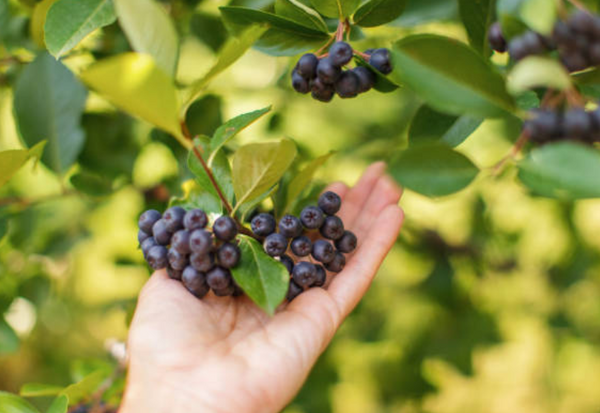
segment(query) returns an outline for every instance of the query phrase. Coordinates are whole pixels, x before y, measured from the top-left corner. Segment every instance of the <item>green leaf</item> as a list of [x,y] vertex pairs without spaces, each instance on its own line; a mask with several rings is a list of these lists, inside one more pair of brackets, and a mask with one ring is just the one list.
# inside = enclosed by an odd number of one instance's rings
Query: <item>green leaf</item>
[[43,0],[34,5],[29,26],[30,28],[30,35],[32,39],[37,46],[41,48],[45,48],[46,46],[44,36],[44,27],[47,16],[49,10],[57,0]]
[[[227,156],[221,151],[217,151],[212,158],[210,169],[216,181],[229,203],[232,204],[234,199],[234,194],[231,169]],[[208,192],[218,199],[218,193],[214,187],[209,177],[193,150],[190,150],[188,157],[188,167],[195,177],[197,182],[201,188]],[[204,136],[194,140],[194,144],[197,146],[198,150],[202,155],[204,160],[208,163],[208,156],[210,144],[210,139]]]
[[204,189],[196,187],[183,199],[175,199],[169,206],[179,205],[187,209],[202,209],[208,214],[223,215],[223,207],[220,199],[211,193],[205,191]]
[[71,404],[75,404],[83,399],[92,395],[109,376],[111,372],[104,369],[101,369],[93,372],[85,377],[80,381],[65,388],[61,394],[67,397]]
[[[8,354],[13,353],[17,351],[19,347],[19,338],[11,327],[6,322],[1,316],[0,318],[0,355]],[[2,413],[2,403],[0,403],[0,413]]]
[[258,110],[240,115],[228,121],[219,127],[216,131],[210,142],[211,152],[214,154],[230,140],[243,130],[248,127],[267,113],[271,111],[272,107],[271,106]]
[[46,413],[67,413],[69,402],[69,398],[65,395],[61,395],[55,399],[49,407]]
[[363,66],[368,68],[376,75],[376,79],[374,89],[380,92],[385,93],[389,93],[397,90],[400,86],[396,83],[389,77],[383,74],[370,65],[366,60],[359,56],[355,56],[354,59],[358,66]]
[[551,34],[558,16],[558,2],[554,1],[540,0],[525,0],[520,9],[520,15],[522,20],[532,29],[545,35]]
[[315,29],[324,33],[328,33],[328,29],[327,25],[321,16],[313,9],[296,0],[276,0],[275,5],[275,10],[276,14],[287,18],[305,26]]
[[112,0],[60,0],[52,5],[47,15],[44,27],[45,39],[46,46],[52,55],[58,58],[75,47],[83,38],[98,28],[111,24],[116,20]]
[[482,56],[469,47],[453,39],[435,35],[413,35],[405,38],[395,44],[392,54],[395,69],[390,77],[398,83],[404,82],[429,104],[438,110],[459,115],[464,114],[482,117],[499,117],[515,110],[514,102],[511,96],[507,93],[504,81],[500,74],[495,71]]
[[7,217],[1,216],[0,217],[0,245],[8,233],[9,227],[9,222]]
[[252,300],[268,314],[273,315],[278,305],[282,302],[286,295],[289,285],[289,274],[286,268],[279,262],[268,256],[263,250],[262,245],[252,238],[241,235],[239,245],[242,257],[239,265],[231,270],[233,276],[236,282]]
[[0,187],[10,180],[15,173],[25,164],[29,157],[28,150],[19,149],[17,150],[9,150],[0,152]]
[[21,387],[19,394],[24,397],[38,397],[55,396],[60,394],[64,389],[63,387],[59,386],[45,384],[33,383],[27,383]]
[[186,113],[186,124],[190,132],[191,136],[206,135],[210,136],[214,134],[219,127],[223,124],[222,111],[223,102],[222,98],[216,95],[208,94],[195,101],[189,108]]
[[136,53],[128,53],[111,58],[103,60],[93,65],[83,72],[81,76],[85,83],[109,99],[117,106],[131,114],[139,117],[182,140],[185,140],[180,129],[179,120],[179,103],[176,89],[172,80],[162,71],[155,64],[150,56]]
[[80,172],[71,176],[70,181],[74,188],[81,193],[95,197],[101,197],[109,195],[113,192],[112,182],[101,176],[87,172]]
[[155,61],[156,65],[171,77],[175,77],[179,55],[179,41],[176,29],[166,12],[160,4],[152,0],[114,0],[116,12],[121,26],[135,51],[151,55]]
[[235,63],[266,31],[267,27],[256,25],[252,25],[238,37],[230,38],[219,53],[217,60],[208,72],[202,78],[198,80],[189,88],[183,109],[185,111],[196,99],[203,92],[206,87],[215,77]]
[[600,175],[600,154],[596,149],[580,144],[567,142],[550,144],[534,150],[524,159],[519,164],[519,179],[536,194],[549,197],[572,200],[573,199],[596,198],[600,197],[600,187],[597,182]]
[[50,55],[44,52],[36,57],[34,61],[25,68],[18,80],[15,88],[14,107],[18,126],[22,137],[28,146],[32,147],[44,140],[48,141],[41,159],[43,163],[56,172],[61,174],[67,171],[76,160],[83,147],[85,139],[85,134],[80,124],[87,96],[87,92],[85,88],[62,63],[58,62]]
[[289,212],[297,200],[304,191],[311,183],[316,172],[334,153],[328,153],[313,160],[306,165],[300,172],[296,174],[287,187],[287,192],[285,204],[283,208],[283,213]]
[[459,0],[459,11],[461,19],[467,31],[470,45],[478,52],[485,56],[489,55],[490,49],[487,37],[488,30],[493,20],[495,14],[494,5],[494,0]]
[[360,6],[354,15],[353,20],[355,24],[364,27],[374,27],[382,25],[392,21],[399,17],[405,9],[408,0],[369,0]]
[[423,144],[430,144],[436,142],[444,143],[452,147],[456,147],[466,140],[482,123],[483,119],[474,118],[464,115],[459,117],[438,112],[426,105],[423,105],[414,117],[409,130],[409,144],[412,146]]
[[224,21],[229,30],[238,36],[241,31],[254,24],[266,25],[268,29],[262,36],[256,45],[258,49],[266,53],[279,56],[292,56],[310,49],[316,49],[327,41],[329,37],[326,33],[297,23],[290,19],[270,13],[258,10],[242,7],[221,7],[220,10]]
[[414,191],[430,197],[436,197],[448,195],[459,191],[468,186],[478,174],[479,170],[467,157],[443,144],[433,144],[414,147],[404,151],[390,164],[390,172],[394,179],[402,185]]
[[310,0],[311,3],[316,10],[320,13],[327,17],[336,18],[343,18],[351,16],[359,5],[361,0]]
[[6,392],[0,391],[0,413],[39,413],[39,411],[27,401],[15,395]]
[[536,56],[531,56],[517,63],[511,72],[508,81],[507,86],[510,92],[514,94],[518,94],[528,90],[542,87],[563,90],[569,89],[572,85],[571,78],[565,69],[564,66],[554,59],[546,57]]
[[232,169],[234,190],[237,198],[237,207],[258,197],[264,192],[276,184],[293,162],[297,152],[295,144],[290,139],[285,139],[278,142],[251,144],[244,146],[237,150],[234,156]]

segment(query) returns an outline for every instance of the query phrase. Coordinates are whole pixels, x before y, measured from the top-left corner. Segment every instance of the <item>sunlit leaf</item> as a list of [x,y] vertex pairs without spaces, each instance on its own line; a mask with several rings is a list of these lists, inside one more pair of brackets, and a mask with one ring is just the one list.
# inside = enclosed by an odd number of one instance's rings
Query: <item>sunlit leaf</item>
[[351,16],[359,5],[361,0],[309,0],[315,9],[325,16],[335,18],[340,18],[347,17]]
[[[0,355],[13,353],[18,350],[20,341],[18,337],[12,328],[6,322],[1,316],[0,319]],[[0,401],[0,413],[2,413],[2,404]],[[0,395],[2,394],[0,391]]]
[[461,19],[467,31],[470,45],[476,50],[484,55],[489,55],[490,49],[487,36],[489,27],[493,21],[495,14],[494,0],[459,0],[459,11]]
[[0,413],[40,413],[37,409],[28,402],[18,396],[6,392],[0,391]]
[[236,282],[253,301],[266,312],[272,315],[277,307],[285,298],[289,284],[289,274],[286,268],[280,263],[267,255],[264,251],[262,245],[252,238],[245,236],[240,236],[241,261],[236,267],[231,270],[234,278]]
[[151,56],[135,53],[128,53],[111,58],[96,63],[83,72],[81,76],[85,83],[110,100],[117,106],[131,114],[141,118],[171,134],[184,140],[179,123],[179,103],[176,89],[172,80],[162,71],[155,64]]
[[297,0],[276,0],[275,7],[276,14],[290,19],[298,23],[326,33],[328,32],[328,26],[318,12]]
[[65,388],[61,394],[67,396],[70,403],[74,404],[94,393],[99,387],[109,376],[110,372],[103,369],[102,370],[98,370],[86,376],[80,381]]
[[540,87],[551,88],[558,90],[565,90],[571,87],[572,83],[571,78],[564,67],[554,59],[538,56],[532,56],[524,59],[517,63],[510,74],[507,85],[509,90],[515,94]]
[[[44,36],[44,27],[48,12],[51,7],[57,0],[42,0],[36,4],[34,8],[31,17],[30,26],[30,33],[32,39],[38,47],[42,48],[46,47]],[[1,10],[0,11],[0,15],[2,15]]]
[[111,24],[116,20],[112,0],[58,0],[48,11],[44,28],[46,46],[52,55],[58,58],[73,48],[86,36],[98,28]]
[[114,0],[115,7],[120,24],[127,36],[133,49],[138,52],[148,54],[154,59],[157,66],[172,78],[175,74],[179,57],[179,42],[178,35],[173,23],[159,2],[152,0]]
[[61,395],[55,399],[46,411],[46,413],[66,413],[68,409],[69,402],[69,398],[65,395]]
[[278,142],[260,143],[246,145],[237,150],[233,159],[233,165],[232,169],[234,190],[237,198],[238,205],[251,201],[263,193],[276,184],[293,162],[297,152],[295,144],[290,139],[285,139]]
[[[232,205],[234,198],[234,193],[232,181],[232,174],[230,164],[225,154],[221,151],[216,151],[212,158],[210,169],[216,181],[228,202]],[[195,177],[197,182],[201,188],[210,193],[216,198],[219,199],[218,193],[214,187],[210,178],[200,162],[196,153],[194,150],[190,150],[188,157],[188,167]],[[210,144],[210,138],[203,136],[193,140],[198,152],[207,163]]]
[[411,123],[409,131],[409,143],[411,146],[436,142],[444,143],[452,147],[456,147],[464,141],[482,124],[483,120],[479,118],[474,118],[466,115],[460,116],[450,115],[438,112],[424,104],[417,112]]
[[285,205],[283,208],[283,213],[289,211],[293,206],[296,201],[307,187],[310,185],[316,172],[334,153],[329,153],[313,160],[306,165],[300,172],[296,174],[287,187],[287,193]]
[[35,383],[27,383],[21,387],[19,394],[24,397],[38,397],[55,396],[61,393],[65,387],[52,385]]

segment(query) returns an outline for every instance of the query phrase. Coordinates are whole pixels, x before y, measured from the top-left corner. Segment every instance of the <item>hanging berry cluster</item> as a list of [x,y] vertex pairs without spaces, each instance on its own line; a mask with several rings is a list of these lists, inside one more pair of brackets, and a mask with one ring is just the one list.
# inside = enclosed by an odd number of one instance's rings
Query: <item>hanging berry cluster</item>
[[[313,53],[302,55],[292,73],[292,86],[299,93],[306,94],[310,93],[314,99],[324,102],[330,102],[336,94],[342,98],[353,98],[372,89],[377,79],[377,75],[369,68],[365,66],[359,66],[349,69],[344,69],[350,62],[356,53],[348,43],[339,40],[331,46],[328,54],[320,58]],[[367,59],[370,65],[382,74],[386,75],[392,72],[393,68],[391,61],[389,49],[371,49],[359,54]]]

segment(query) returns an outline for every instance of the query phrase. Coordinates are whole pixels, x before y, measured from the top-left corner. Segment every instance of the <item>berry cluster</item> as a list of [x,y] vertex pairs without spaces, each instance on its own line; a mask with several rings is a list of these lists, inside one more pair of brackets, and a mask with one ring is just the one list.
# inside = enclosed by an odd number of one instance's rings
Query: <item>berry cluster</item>
[[[306,54],[301,57],[292,73],[292,86],[298,92],[304,94],[310,93],[314,99],[324,102],[330,102],[336,94],[343,98],[353,98],[368,91],[376,84],[376,74],[370,69],[361,65],[351,69],[344,70],[344,66],[350,63],[354,54],[352,47],[347,42],[339,41],[331,46],[328,55],[319,59],[315,54]],[[364,53],[369,59],[369,64],[384,75],[391,73],[393,69],[390,58],[390,53],[388,49],[371,49]]]
[[[343,222],[336,214],[341,206],[341,198],[333,192],[326,192],[318,199],[318,206],[309,206],[303,209],[299,217],[291,215],[286,215],[281,218],[278,225],[273,215],[265,213],[258,214],[251,220],[251,227],[254,234],[260,237],[264,237],[264,249],[267,254],[273,257],[277,257],[287,268],[291,276],[290,285],[287,298],[290,302],[307,288],[314,287],[322,287],[326,281],[326,270],[335,273],[341,272],[346,264],[344,253],[350,253],[354,251],[357,245],[357,238],[352,232],[345,230]],[[310,237],[311,232],[318,232],[322,238]],[[285,253],[289,251],[297,258],[297,262]],[[311,262],[300,261],[308,257]],[[321,264],[313,264],[313,259]]]
[[145,211],[139,218],[138,240],[147,263],[155,270],[166,269],[170,278],[181,281],[186,288],[198,298],[203,298],[211,289],[216,296],[241,295],[242,291],[234,282],[230,270],[240,262],[241,252],[235,241],[238,231],[237,223],[230,216],[221,216],[213,224],[212,231],[207,230],[208,218],[204,211],[197,209],[187,211],[180,207],[176,206],[168,209],[162,214],[155,210]]
[[600,142],[600,109],[591,112],[587,112],[583,109],[577,108],[562,112],[557,110],[547,109],[539,109],[532,112],[530,119],[525,122],[524,129],[529,135],[530,141],[541,144],[563,140],[574,140],[589,143]]
[[488,35],[489,41],[493,49],[499,52],[509,52],[510,56],[517,61],[529,56],[543,54],[557,50],[563,65],[571,72],[580,71],[592,66],[600,65],[600,18],[585,11],[577,11],[565,21],[558,21],[555,25],[551,36],[547,37],[532,31],[528,31],[521,35],[512,39],[508,45],[504,37],[499,23],[495,23],[490,27]]

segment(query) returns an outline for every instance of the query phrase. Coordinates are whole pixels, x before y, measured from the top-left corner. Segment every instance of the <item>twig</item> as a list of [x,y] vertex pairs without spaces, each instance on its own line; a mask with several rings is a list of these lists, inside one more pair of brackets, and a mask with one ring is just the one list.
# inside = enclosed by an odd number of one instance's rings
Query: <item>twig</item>
[[567,0],[567,1],[580,10],[585,12],[589,13],[589,11],[584,4],[583,4],[578,0]]
[[492,174],[495,176],[499,175],[500,172],[506,163],[510,160],[514,159],[520,152],[525,145],[530,139],[530,135],[528,131],[524,130],[516,142],[511,149],[510,153],[494,166]]

